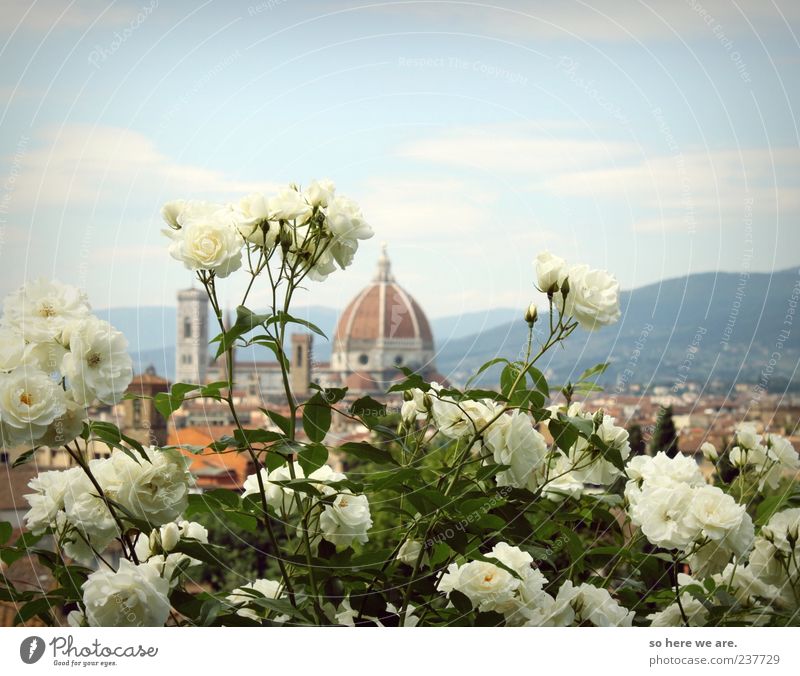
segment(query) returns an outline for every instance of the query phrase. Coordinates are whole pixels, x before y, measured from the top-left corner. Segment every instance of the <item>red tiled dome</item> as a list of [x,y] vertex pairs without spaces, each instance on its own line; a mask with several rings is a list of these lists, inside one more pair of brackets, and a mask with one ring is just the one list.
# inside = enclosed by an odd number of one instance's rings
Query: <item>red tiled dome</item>
[[378,273],[372,283],[356,296],[343,312],[336,328],[334,343],[342,345],[351,340],[377,341],[382,340],[420,340],[424,349],[433,349],[433,338],[429,322],[419,305],[406,291],[396,283],[391,273],[389,260],[384,251],[379,262]]

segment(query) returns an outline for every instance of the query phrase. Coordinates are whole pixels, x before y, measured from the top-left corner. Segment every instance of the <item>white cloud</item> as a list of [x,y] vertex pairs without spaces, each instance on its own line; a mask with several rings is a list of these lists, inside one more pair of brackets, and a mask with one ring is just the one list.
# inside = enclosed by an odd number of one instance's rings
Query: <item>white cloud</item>
[[368,179],[359,201],[368,220],[375,224],[382,236],[395,240],[419,239],[422,235],[431,242],[441,238],[450,239],[454,234],[473,232],[491,220],[491,206],[497,197],[492,191],[464,180],[449,178],[427,180],[420,178],[392,178]]
[[409,158],[442,164],[502,173],[517,172],[547,173],[571,168],[602,165],[619,162],[637,155],[637,145],[623,141],[568,138],[561,136],[545,135],[535,126],[498,127],[488,126],[457,129],[440,136],[414,141],[399,150],[400,155]]
[[[564,134],[546,135],[532,126],[513,125],[505,128],[490,126],[459,129],[409,143],[397,151],[401,156],[434,165],[441,165],[467,172],[467,176],[494,174],[498,181],[514,182],[513,189],[536,195],[539,207],[550,205],[558,212],[564,213],[565,205],[574,205],[577,198],[587,205],[594,205],[599,219],[619,223],[621,218],[640,231],[687,230],[741,222],[746,197],[753,200],[753,215],[762,220],[796,214],[800,208],[800,149],[787,147],[720,150],[701,150],[696,148],[672,154],[647,154],[644,148],[622,141],[589,139]],[[453,209],[464,205],[463,196],[481,192],[468,180],[469,192],[452,179],[453,193],[442,192],[439,198],[453,203]],[[487,211],[471,206],[472,218],[467,221],[475,228],[493,222]],[[533,221],[534,228],[546,232],[550,224]]]
[[796,212],[800,206],[798,197],[800,157],[800,148],[757,149],[693,152],[668,156],[655,156],[625,167],[598,168],[586,171],[564,172],[550,178],[544,185],[545,189],[561,196],[613,201],[617,207],[630,207],[635,214],[648,214],[637,218],[633,227],[643,231],[690,229],[741,221],[746,199],[753,199],[753,212],[761,217]]
[[68,125],[63,127],[48,129],[36,144],[22,154],[15,199],[27,207],[34,205],[121,204],[134,192],[152,198],[157,195],[180,196],[201,196],[205,198],[232,197],[255,190],[271,190],[277,186],[263,182],[232,179],[218,171],[172,159],[159,150],[149,138],[138,132],[121,128]]

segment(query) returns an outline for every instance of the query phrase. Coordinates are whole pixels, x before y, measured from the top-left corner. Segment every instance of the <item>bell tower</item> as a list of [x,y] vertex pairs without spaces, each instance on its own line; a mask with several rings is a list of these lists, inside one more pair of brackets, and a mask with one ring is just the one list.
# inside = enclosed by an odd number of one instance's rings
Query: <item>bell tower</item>
[[177,382],[197,384],[204,384],[206,380],[207,368],[209,360],[208,349],[208,299],[204,291],[200,289],[186,289],[178,292],[175,378]]

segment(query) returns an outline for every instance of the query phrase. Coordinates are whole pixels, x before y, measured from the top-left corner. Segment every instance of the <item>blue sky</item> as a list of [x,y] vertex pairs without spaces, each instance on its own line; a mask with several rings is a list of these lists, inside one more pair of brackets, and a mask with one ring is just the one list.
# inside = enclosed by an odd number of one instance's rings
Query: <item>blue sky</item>
[[[95,307],[173,304],[176,289],[187,286],[192,275],[167,256],[158,210],[163,202],[179,196],[230,200],[254,189],[269,191],[281,183],[327,177],[362,205],[376,232],[349,270],[311,287],[301,302],[341,307],[371,276],[381,241],[387,241],[397,277],[433,316],[500,306],[525,306],[533,297],[531,259],[542,248],[615,272],[625,289],[702,270],[776,270],[800,264],[800,152],[797,126],[800,4],[786,0],[599,2],[340,2],[277,0],[258,2],[7,2],[0,41],[0,294],[37,275],[53,276],[86,287]],[[225,295],[235,305],[237,282],[231,281]]]

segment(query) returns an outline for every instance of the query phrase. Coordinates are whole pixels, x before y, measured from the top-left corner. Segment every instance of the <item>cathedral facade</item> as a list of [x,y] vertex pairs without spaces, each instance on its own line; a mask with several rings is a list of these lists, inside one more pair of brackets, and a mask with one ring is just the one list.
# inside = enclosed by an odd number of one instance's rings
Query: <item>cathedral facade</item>
[[[331,362],[319,362],[314,359],[312,334],[294,333],[285,349],[291,365],[291,386],[298,397],[307,394],[309,382],[325,387],[347,387],[352,394],[382,394],[395,381],[404,377],[398,367],[406,367],[431,379],[438,379],[435,368],[435,345],[429,321],[417,301],[395,280],[385,245],[378,260],[376,273],[370,283],[350,301],[340,315],[333,335]],[[191,289],[178,292],[177,337],[175,373],[178,382],[211,382],[225,379],[224,360],[213,360],[207,349],[209,313],[208,301],[203,290]],[[265,401],[279,399],[285,394],[278,362],[257,360],[244,351],[236,351],[234,372],[237,390],[248,396]]]

